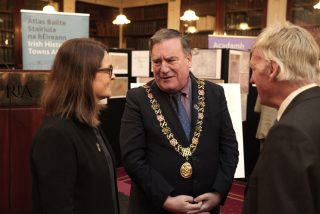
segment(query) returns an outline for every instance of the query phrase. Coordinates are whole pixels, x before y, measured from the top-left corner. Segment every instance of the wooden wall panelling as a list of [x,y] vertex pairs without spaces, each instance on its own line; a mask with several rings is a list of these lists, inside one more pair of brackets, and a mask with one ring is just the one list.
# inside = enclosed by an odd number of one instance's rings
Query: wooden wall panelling
[[0,138],[0,154],[1,158],[0,171],[1,172],[0,179],[0,205],[2,214],[31,214],[32,199],[31,201],[32,194],[31,187],[32,184],[31,179],[30,166],[29,153],[33,137],[37,129],[43,118],[42,111],[38,108],[2,108],[0,111],[0,127],[1,131]]
[[30,167],[30,150],[33,138],[35,134],[37,129],[41,122],[43,118],[42,112],[40,108],[34,107],[26,107],[22,108],[12,108],[9,112],[10,123],[9,124],[10,148],[10,180],[11,178],[10,191],[11,210],[10,214],[31,214],[32,204],[32,193],[31,189],[32,187]]
[[216,28],[214,32],[218,35],[223,35],[224,31],[224,25],[225,15],[224,11],[225,5],[225,1],[223,0],[217,0],[216,7],[216,22],[215,26]]
[[9,109],[0,109],[0,163],[0,208],[2,214],[9,214],[10,212],[10,202],[9,198],[10,194],[10,187],[9,183],[10,179],[10,167],[9,160],[10,156],[9,141]]

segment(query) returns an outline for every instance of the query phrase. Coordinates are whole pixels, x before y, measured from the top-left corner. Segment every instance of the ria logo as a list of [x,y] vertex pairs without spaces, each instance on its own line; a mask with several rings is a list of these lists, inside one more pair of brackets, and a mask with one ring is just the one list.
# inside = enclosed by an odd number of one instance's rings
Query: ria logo
[[32,94],[29,88],[28,89],[28,85],[23,86],[19,84],[18,85],[8,84],[6,88],[7,93],[7,98],[15,97],[18,98],[32,97]]

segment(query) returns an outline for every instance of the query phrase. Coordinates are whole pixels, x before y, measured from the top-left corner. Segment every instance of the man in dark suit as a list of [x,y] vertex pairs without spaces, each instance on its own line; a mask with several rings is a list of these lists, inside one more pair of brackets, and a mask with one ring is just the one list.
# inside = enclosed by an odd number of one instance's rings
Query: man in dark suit
[[319,80],[319,48],[313,37],[303,28],[287,23],[266,28],[258,37],[252,49],[251,66],[253,71],[251,81],[256,84],[262,104],[278,109],[277,121],[268,134],[262,151],[250,178],[244,204],[243,213],[248,214],[286,214],[313,214],[320,213],[320,116],[319,112],[320,106],[320,89],[316,84]]
[[238,151],[236,138],[228,110],[223,88],[215,84],[198,79],[190,73],[190,69],[192,61],[191,49],[187,38],[177,31],[170,29],[161,29],[150,40],[150,51],[153,65],[154,79],[143,87],[130,90],[127,95],[127,101],[122,121],[120,139],[123,161],[126,171],[132,179],[132,185],[129,206],[129,213],[139,214],[162,213],[218,213],[220,204],[224,202],[232,183],[238,160]]

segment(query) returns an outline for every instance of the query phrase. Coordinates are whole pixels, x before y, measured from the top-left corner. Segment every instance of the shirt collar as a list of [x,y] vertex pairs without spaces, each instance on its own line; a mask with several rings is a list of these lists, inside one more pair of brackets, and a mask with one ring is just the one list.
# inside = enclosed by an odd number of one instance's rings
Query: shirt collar
[[286,109],[292,101],[297,95],[310,88],[317,86],[316,82],[311,84],[306,85],[302,87],[301,87],[298,89],[289,94],[286,98],[281,104],[278,111],[277,117],[277,121],[279,121],[283,114]]
[[191,91],[191,79],[189,75],[187,83],[184,88],[181,89],[181,93],[184,94],[188,99],[190,97]]

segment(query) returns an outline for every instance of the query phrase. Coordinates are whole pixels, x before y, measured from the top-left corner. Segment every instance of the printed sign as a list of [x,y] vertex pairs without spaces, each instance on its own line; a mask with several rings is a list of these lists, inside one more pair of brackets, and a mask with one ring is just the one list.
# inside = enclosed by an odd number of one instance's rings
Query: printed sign
[[52,13],[46,13],[42,11],[25,10],[21,10],[22,40],[23,69],[26,70],[49,70],[51,66],[58,49],[64,41],[73,38],[78,38],[89,37],[89,14],[69,13],[56,12]]
[[209,49],[228,49],[243,50],[247,51],[250,50],[252,45],[256,39],[256,37],[233,36],[219,36],[209,35],[208,39],[208,43]]

